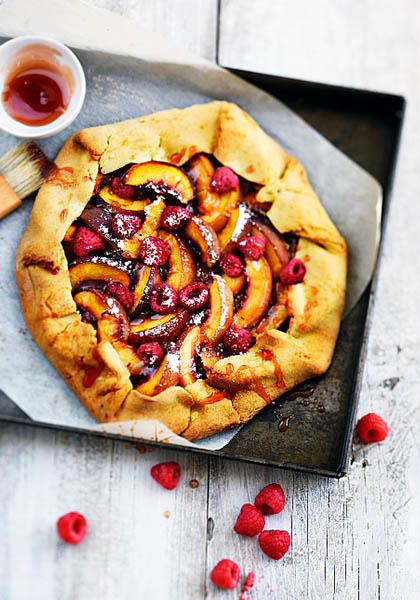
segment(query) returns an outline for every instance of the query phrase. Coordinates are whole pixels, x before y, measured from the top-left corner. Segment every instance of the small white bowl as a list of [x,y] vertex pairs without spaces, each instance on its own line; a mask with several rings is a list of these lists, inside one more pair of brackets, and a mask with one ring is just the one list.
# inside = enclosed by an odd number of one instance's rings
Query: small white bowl
[[63,66],[71,69],[74,81],[74,89],[69,103],[65,112],[53,121],[45,125],[33,126],[27,125],[14,119],[7,113],[0,97],[0,129],[19,138],[45,138],[58,133],[70,125],[78,115],[83,105],[86,91],[86,82],[83,69],[78,59],[72,51],[64,45],[52,39],[41,36],[22,36],[9,40],[0,46],[0,96],[3,90],[7,73],[15,56],[26,47],[33,45],[44,45],[56,51],[59,61]]

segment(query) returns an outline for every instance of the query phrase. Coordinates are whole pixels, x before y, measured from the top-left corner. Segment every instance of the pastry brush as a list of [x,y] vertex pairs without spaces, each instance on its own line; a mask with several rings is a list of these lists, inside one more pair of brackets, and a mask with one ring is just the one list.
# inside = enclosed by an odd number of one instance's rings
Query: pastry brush
[[19,145],[7,152],[4,156],[0,157],[0,219],[19,207],[24,199],[39,188],[52,169],[54,164],[42,151],[35,142],[31,141]]

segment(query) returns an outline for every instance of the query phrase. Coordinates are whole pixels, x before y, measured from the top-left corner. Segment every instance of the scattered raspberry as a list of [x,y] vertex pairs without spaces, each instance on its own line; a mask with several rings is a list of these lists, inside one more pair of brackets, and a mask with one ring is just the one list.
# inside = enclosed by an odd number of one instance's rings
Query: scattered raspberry
[[241,535],[252,537],[256,535],[262,531],[265,525],[265,520],[263,515],[260,510],[251,504],[244,504],[241,509],[233,529],[235,532]]
[[204,283],[200,282],[192,282],[180,290],[179,295],[179,300],[182,305],[192,310],[197,310],[201,308],[208,302],[209,296],[209,291],[207,287]]
[[389,428],[386,422],[378,415],[374,413],[368,413],[359,420],[356,427],[356,432],[362,443],[367,444],[378,442],[382,442],[388,436]]
[[271,558],[278,560],[283,557],[290,547],[290,536],[288,532],[283,530],[267,530],[260,533],[258,540],[260,546],[263,552]]
[[105,243],[103,239],[99,234],[84,226],[80,226],[77,230],[74,237],[73,242],[73,250],[74,254],[78,257],[82,257],[87,255],[93,251],[98,250],[103,250],[105,247]]
[[238,247],[245,256],[253,260],[257,260],[261,258],[264,254],[265,248],[266,243],[265,238],[259,236],[251,235],[241,239],[238,243]]
[[75,512],[70,512],[60,517],[57,521],[57,528],[58,534],[63,541],[70,544],[77,544],[81,542],[86,535],[87,527],[87,523],[85,518],[82,514]]
[[181,207],[175,206],[167,206],[164,210],[162,214],[161,221],[161,225],[165,230],[169,231],[173,231],[177,230],[181,228],[191,219],[191,215],[189,211]]
[[220,264],[222,271],[227,275],[234,278],[240,277],[244,271],[244,266],[240,258],[233,254],[227,254],[221,258]]
[[239,178],[233,170],[226,166],[222,166],[217,168],[214,174],[210,184],[210,188],[214,191],[220,193],[238,189],[239,185]]
[[156,342],[147,342],[140,345],[137,350],[137,354],[141,360],[149,366],[154,367],[158,366],[162,361],[164,357],[164,352],[160,343]]
[[120,239],[126,239],[131,237],[141,228],[142,222],[141,217],[136,215],[130,214],[120,213],[116,213],[113,217],[111,223],[111,229],[115,236],[116,236]]
[[125,199],[132,199],[136,197],[138,189],[136,186],[128,185],[122,183],[120,177],[114,177],[111,183],[111,191],[119,197]]
[[236,563],[229,559],[221,559],[215,566],[212,571],[210,575],[211,581],[216,585],[221,588],[227,589],[231,589],[235,588],[238,584],[240,579],[240,571],[239,567]]
[[285,494],[281,486],[275,482],[262,488],[255,498],[254,504],[263,514],[268,515],[280,513],[283,509],[285,504]]
[[181,470],[179,463],[175,462],[165,462],[154,465],[151,469],[150,473],[154,480],[166,489],[171,490],[176,488],[179,482]]
[[132,291],[118,281],[110,281],[107,286],[107,292],[119,301],[126,311],[130,311],[133,306],[134,300]]
[[246,351],[253,345],[254,341],[254,337],[250,331],[245,328],[238,327],[232,326],[226,332],[223,339],[223,344],[227,351],[231,354],[238,354]]
[[288,285],[292,285],[297,284],[303,281],[306,271],[305,265],[302,260],[297,258],[293,258],[284,266],[280,272],[280,279],[283,284]]
[[251,590],[254,585],[255,581],[255,576],[254,572],[249,572],[247,575],[244,583],[241,590],[241,595],[239,600],[245,600],[245,594]]
[[178,293],[170,285],[166,284],[158,284],[154,286],[151,294],[150,303],[151,309],[155,312],[159,314],[168,314],[172,312],[176,307],[178,303]]
[[139,252],[139,257],[145,265],[152,266],[163,266],[167,261],[171,252],[170,246],[163,240],[154,236],[149,236],[142,241]]

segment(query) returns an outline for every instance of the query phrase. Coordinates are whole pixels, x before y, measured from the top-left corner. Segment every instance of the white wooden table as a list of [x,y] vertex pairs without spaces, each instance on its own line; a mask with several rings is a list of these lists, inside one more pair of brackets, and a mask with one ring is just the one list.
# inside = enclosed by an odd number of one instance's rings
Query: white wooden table
[[[374,410],[385,416],[393,431],[385,444],[368,448],[355,447],[350,476],[339,481],[166,451],[140,453],[125,444],[0,423],[0,600],[181,600],[238,598],[239,592],[220,592],[209,583],[208,572],[222,556],[238,561],[244,573],[253,569],[257,581],[249,599],[412,600],[419,598],[419,497],[420,493],[419,422],[420,373],[419,365],[420,147],[420,34],[420,4],[415,0],[343,0],[334,3],[329,0],[171,0],[89,0],[96,5],[113,10],[166,35],[173,43],[225,65],[402,93],[408,98],[408,109],[375,306],[360,413]],[[290,552],[278,563],[263,556],[254,540],[242,539],[230,530],[242,503],[252,499],[262,484],[279,480],[289,498],[283,514],[270,519],[270,526],[289,529],[293,540]],[[56,517],[70,510],[82,511],[89,519],[89,534],[81,546],[64,546],[57,540],[54,529]],[[152,481],[149,472],[151,465],[162,460],[179,460],[184,471],[178,490],[167,494]],[[191,478],[200,481],[197,489],[188,486]]]

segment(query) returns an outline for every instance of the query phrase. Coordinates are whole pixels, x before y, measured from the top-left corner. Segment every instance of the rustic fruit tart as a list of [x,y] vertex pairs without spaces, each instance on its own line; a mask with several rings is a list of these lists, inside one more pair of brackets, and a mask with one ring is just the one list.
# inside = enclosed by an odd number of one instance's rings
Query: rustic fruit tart
[[40,190],[17,254],[17,277],[25,319],[37,343],[72,387],[86,407],[100,421],[156,419],[190,440],[245,422],[274,399],[307,378],[323,373],[330,364],[344,303],[346,270],[346,246],[307,180],[303,167],[263,132],[253,120],[237,106],[223,101],[172,110],[117,124],[84,130],[69,139],[56,160],[57,168]]

